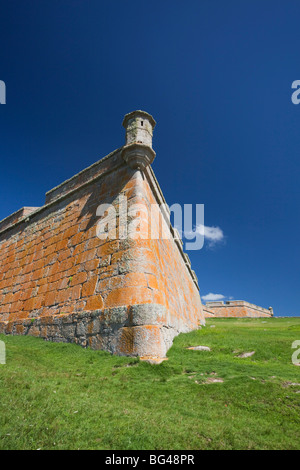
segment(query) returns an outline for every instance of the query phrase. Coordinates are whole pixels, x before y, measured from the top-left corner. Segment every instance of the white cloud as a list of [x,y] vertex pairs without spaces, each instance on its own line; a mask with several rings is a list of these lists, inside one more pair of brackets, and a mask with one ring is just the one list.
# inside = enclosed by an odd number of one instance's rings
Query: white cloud
[[198,224],[194,229],[193,231],[185,232],[186,235],[190,236],[194,234],[196,232],[201,235],[208,244],[208,247],[211,248],[215,247],[216,245],[225,241],[225,237],[223,232],[221,228],[216,226],[206,226],[202,224]]
[[220,227],[212,226],[206,226],[202,224],[200,224],[196,226],[196,230],[199,234],[203,236],[203,234],[205,239],[208,243],[208,246],[211,248],[215,246],[217,244],[223,241],[224,241],[224,234],[221,228]]
[[201,298],[205,301],[218,301],[224,299],[225,297],[224,295],[220,294],[209,293]]

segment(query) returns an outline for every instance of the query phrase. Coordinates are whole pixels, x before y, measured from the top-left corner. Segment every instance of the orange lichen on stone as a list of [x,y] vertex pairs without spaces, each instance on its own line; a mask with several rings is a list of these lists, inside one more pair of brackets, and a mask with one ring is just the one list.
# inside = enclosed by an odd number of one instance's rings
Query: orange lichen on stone
[[[186,261],[180,243],[174,239],[173,229],[169,227],[169,239],[151,238],[151,228],[160,228],[162,213],[160,209],[147,221],[147,208],[165,203],[151,168],[146,166],[141,170],[134,165],[143,165],[131,152],[132,148],[125,146],[127,154],[122,153],[125,148],[119,149],[46,194],[46,206],[27,212],[28,219],[17,215],[0,222],[0,332],[16,334],[30,334],[57,341],[73,341],[84,346],[107,349],[114,353],[158,357],[164,357],[176,334],[197,328],[204,319],[198,286],[190,266]],[[116,208],[117,220],[123,215],[118,205],[121,196],[127,199],[129,237],[121,237],[117,227],[116,238],[112,239],[113,231],[109,230],[107,239],[97,238],[97,209],[100,204],[111,204]],[[154,154],[143,145],[141,150],[153,159]],[[132,222],[134,218],[140,231],[134,235]],[[127,158],[128,166],[123,158],[124,154]],[[135,204],[143,204],[139,210]]]

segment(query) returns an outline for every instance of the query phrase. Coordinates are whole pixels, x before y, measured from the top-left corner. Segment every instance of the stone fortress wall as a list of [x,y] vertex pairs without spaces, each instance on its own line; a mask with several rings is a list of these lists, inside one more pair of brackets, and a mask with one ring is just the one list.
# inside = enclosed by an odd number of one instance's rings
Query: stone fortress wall
[[271,306],[267,309],[260,307],[248,302],[236,300],[237,301],[222,301],[208,302],[202,307],[206,318],[213,317],[235,317],[239,318],[248,317],[273,317],[273,310]]
[[[122,355],[138,355],[142,357],[164,357],[172,342],[175,335],[195,329],[205,323],[196,275],[192,270],[188,256],[183,252],[181,239],[173,228],[169,226],[170,238],[149,239],[143,212],[136,211],[137,203],[147,207],[153,204],[164,204],[165,200],[150,165],[155,156],[152,146],[152,132],[155,125],[154,118],[145,112],[138,111],[126,115],[123,124],[126,130],[126,145],[115,151],[47,193],[45,205],[39,208],[23,208],[0,222],[0,333],[31,335],[54,341],[72,342]],[[133,211],[140,224],[141,237],[136,239],[117,236],[104,240],[97,238],[97,207],[104,203],[113,204],[119,221],[126,211]],[[152,226],[158,227],[167,215],[161,209],[151,220]],[[122,209],[118,203],[120,196],[127,197],[128,208]]]

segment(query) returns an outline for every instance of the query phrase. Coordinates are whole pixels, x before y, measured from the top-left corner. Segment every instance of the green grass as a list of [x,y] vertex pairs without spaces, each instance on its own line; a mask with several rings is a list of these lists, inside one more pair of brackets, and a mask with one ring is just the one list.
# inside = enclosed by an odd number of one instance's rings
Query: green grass
[[[132,358],[112,356],[108,353],[83,349],[73,344],[57,344],[30,337],[16,337],[0,335],[0,339],[6,343],[7,365],[0,365],[0,449],[148,449],[152,450],[169,449],[300,449],[299,423],[300,387],[288,385],[289,381],[300,383],[300,368],[291,363],[292,342],[300,339],[300,318],[270,319],[208,319],[206,328],[178,336],[168,354],[169,360],[159,365],[151,365]],[[211,347],[211,352],[186,350],[188,346],[205,345]],[[233,351],[254,351],[251,358],[239,359]],[[224,383],[204,384],[208,377],[221,377]]]

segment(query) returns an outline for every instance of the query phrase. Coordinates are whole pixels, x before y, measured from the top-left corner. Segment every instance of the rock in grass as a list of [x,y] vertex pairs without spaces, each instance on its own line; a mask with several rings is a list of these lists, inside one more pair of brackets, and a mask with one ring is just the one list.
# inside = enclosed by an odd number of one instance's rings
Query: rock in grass
[[284,381],[283,385],[282,383],[283,387],[295,386],[299,387],[300,385],[300,383],[298,383],[286,381],[285,383]]
[[223,379],[214,377],[211,377],[207,378],[204,382],[200,382],[196,380],[195,383],[197,383],[199,385],[211,384],[216,383],[222,383],[224,382]]
[[224,382],[223,379],[219,378],[207,378],[206,382],[207,384],[214,383],[222,383]]
[[211,349],[209,347],[205,346],[193,346],[195,347],[190,347],[186,349],[192,350],[201,351],[211,351]]
[[245,358],[253,356],[255,353],[255,351],[250,351],[252,352],[246,352],[241,354],[236,357],[240,358]]

